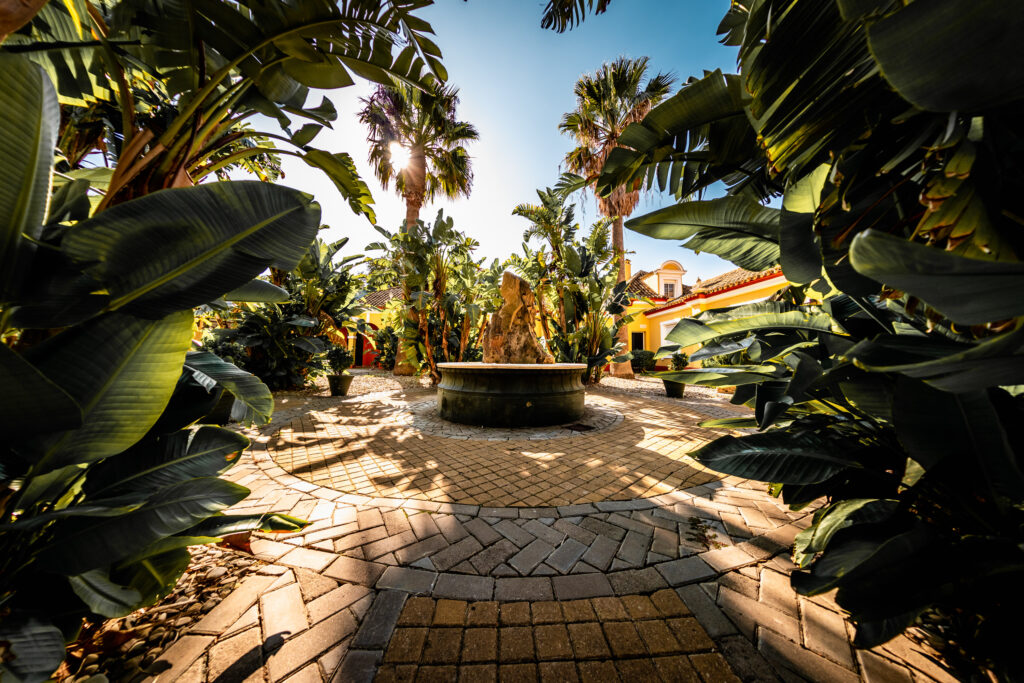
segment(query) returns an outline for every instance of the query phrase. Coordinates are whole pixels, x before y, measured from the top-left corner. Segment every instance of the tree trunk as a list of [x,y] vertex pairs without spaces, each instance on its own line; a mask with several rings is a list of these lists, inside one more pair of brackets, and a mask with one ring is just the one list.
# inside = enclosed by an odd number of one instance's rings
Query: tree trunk
[[[424,199],[425,177],[425,156],[422,148],[413,148],[407,168],[403,171],[406,175],[406,180],[404,196],[406,203],[406,216],[403,231],[407,230],[418,221],[419,215]],[[408,343],[403,336],[399,340],[393,374],[400,376],[410,376],[416,373],[416,367],[408,361],[409,352]],[[408,324],[415,329],[420,329],[419,316],[410,306],[407,313]],[[402,285],[406,301],[408,301],[410,292],[405,281],[405,273],[402,272]]]
[[42,8],[48,0],[0,0],[0,44],[9,35],[28,23]]
[[[618,282],[624,282],[626,277],[623,229],[623,217],[618,215],[613,225],[612,239],[618,270]],[[613,376],[630,379],[634,378],[631,362],[625,361],[618,363],[610,363],[610,369]],[[623,325],[619,330],[618,339],[623,345],[624,353],[628,348],[629,333],[627,325]],[[622,316],[617,316],[616,321]]]

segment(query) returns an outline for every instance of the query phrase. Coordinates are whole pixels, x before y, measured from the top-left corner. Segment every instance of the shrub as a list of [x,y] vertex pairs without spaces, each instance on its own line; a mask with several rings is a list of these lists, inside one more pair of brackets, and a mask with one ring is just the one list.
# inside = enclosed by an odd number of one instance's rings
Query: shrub
[[244,312],[242,321],[236,329],[217,333],[227,341],[247,347],[248,357],[242,367],[257,376],[272,390],[286,389],[303,386],[310,375],[323,369],[321,354],[326,350],[326,345],[322,338],[302,335],[302,329],[307,325],[301,316],[287,315],[285,306],[270,304]]
[[344,374],[353,364],[354,360],[354,356],[348,348],[344,346],[335,344],[330,346],[324,356],[324,361],[332,373],[336,375]]
[[654,368],[656,363],[654,352],[642,349],[632,350],[631,366],[634,372],[646,372]]
[[679,352],[671,354],[670,361],[670,369],[674,371],[680,371],[685,370],[689,362],[689,358],[685,353]]
[[394,330],[391,326],[387,326],[376,331],[373,337],[374,345],[378,353],[375,363],[380,367],[386,370],[393,370],[395,363],[398,344],[398,337]]

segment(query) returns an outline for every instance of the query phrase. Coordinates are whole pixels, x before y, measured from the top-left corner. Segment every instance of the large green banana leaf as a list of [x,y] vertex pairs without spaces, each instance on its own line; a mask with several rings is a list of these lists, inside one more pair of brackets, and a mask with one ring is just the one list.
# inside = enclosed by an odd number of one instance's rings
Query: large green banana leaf
[[249,439],[234,431],[212,426],[203,426],[196,430],[183,430],[167,435],[145,439],[123,453],[107,459],[90,470],[83,489],[87,500],[95,502],[103,499],[116,497],[120,501],[126,498],[137,498],[141,503],[154,491],[187,479],[216,476],[231,467],[249,444]]
[[142,606],[142,596],[140,592],[131,588],[117,584],[112,581],[106,569],[95,569],[68,578],[73,591],[89,608],[94,613],[110,618],[118,618],[129,614]]
[[8,442],[14,439],[16,435],[20,438],[46,432],[60,431],[80,427],[82,420],[82,412],[78,405],[65,391],[48,379],[36,368],[4,344],[0,344],[0,387],[5,388],[0,395],[0,432]]
[[802,567],[806,567],[818,552],[824,551],[829,542],[838,531],[859,524],[875,523],[889,518],[898,507],[898,501],[890,499],[865,499],[860,498],[842,501],[828,508],[818,524],[807,529],[797,535],[794,553],[794,561]]
[[209,390],[218,384],[233,394],[237,400],[245,406],[246,412],[240,421],[247,423],[265,424],[269,422],[274,409],[274,399],[268,387],[254,375],[240,369],[209,352],[199,351],[186,354],[185,369],[192,372],[194,378]]
[[[596,183],[596,191],[604,196],[617,186],[644,178],[651,188],[656,181],[660,190],[682,197],[729,173],[723,166],[735,165],[744,160],[748,152],[758,153],[749,126],[745,121],[739,75],[722,75],[719,69],[684,87],[677,94],[658,105],[641,122],[627,125],[619,139],[620,146],[612,150]],[[714,142],[704,146],[701,141],[710,135]],[[742,124],[736,128],[729,125],[735,121]],[[723,168],[715,170],[715,164],[721,164]]]
[[855,457],[864,447],[856,441],[842,442],[809,432],[798,434],[776,431],[770,431],[737,438],[732,436],[722,437],[690,454],[695,460],[716,471],[757,480],[790,484],[809,484],[821,482],[846,469],[860,467]]
[[114,98],[110,88],[111,82],[104,68],[102,47],[95,38],[86,0],[55,0],[44,4],[34,19],[25,29],[6,37],[3,47],[16,49],[33,44],[46,43],[46,49],[29,51],[26,55],[42,68],[55,86],[61,104],[85,108],[99,101],[110,101]]
[[43,374],[73,398],[81,407],[83,422],[82,427],[34,439],[22,455],[34,458],[38,473],[74,463],[86,463],[120,453],[144,436],[161,414],[175,387],[192,335],[192,311],[181,311],[156,322],[118,313],[111,313],[67,330],[28,351],[26,356]]
[[[168,544],[167,549],[155,554],[148,554],[143,558],[136,561],[122,563],[111,574],[111,579],[139,593],[141,597],[139,606],[153,605],[172,591],[191,561],[191,556],[186,547],[182,546],[172,547]],[[205,543],[211,541],[199,541]]]
[[238,181],[159,191],[111,208],[69,229],[61,244],[62,251],[111,292],[110,310],[121,308],[141,316],[154,318],[205,303],[249,282],[270,265],[289,271],[296,266],[320,227],[320,208],[309,196],[289,188],[256,181]]
[[312,149],[303,154],[302,158],[309,166],[320,169],[328,176],[340,193],[346,200],[354,213],[364,215],[372,223],[376,222],[376,217],[372,208],[373,198],[369,188],[359,175],[353,159],[346,153],[329,153],[322,150]]
[[244,499],[250,491],[246,488],[217,478],[201,478],[184,481],[160,490],[143,506],[134,512],[117,517],[67,520],[54,525],[52,539],[38,554],[37,561],[40,567],[60,574],[73,575],[109,565],[137,553],[152,543],[186,530],[202,520]]
[[990,338],[974,345],[963,344],[941,339],[924,338],[908,335],[889,335],[859,342],[843,355],[858,366],[876,373],[898,373],[922,380],[936,388],[954,392],[974,391],[991,387],[1024,383],[1024,327],[1012,332]]
[[706,322],[690,318],[683,318],[666,337],[668,341],[678,344],[682,347],[700,344],[725,335],[736,335],[750,331],[775,329],[784,330],[803,330],[836,334],[843,334],[832,317],[816,308],[800,308],[776,302],[759,302],[723,312]]
[[266,513],[247,515],[213,515],[183,532],[192,536],[205,536],[222,537],[240,533],[253,531],[276,532],[292,532],[299,531],[311,523],[283,513]]
[[1024,315],[1024,298],[1019,295],[1024,289],[1024,263],[975,259],[915,243],[874,230],[865,230],[854,238],[850,251],[851,263],[858,272],[880,282],[918,297],[956,322],[973,325],[997,321]]
[[281,303],[287,302],[290,297],[289,293],[284,289],[264,280],[255,279],[226,293],[222,298],[227,301],[236,302]]
[[821,276],[823,263],[819,237],[813,229],[814,214],[820,204],[820,198],[830,170],[830,165],[822,164],[812,172],[788,186],[784,195],[779,222],[779,232],[778,236],[781,267],[787,279],[791,282],[804,284],[812,282]]
[[1016,3],[1003,0],[938,0],[929,2],[909,3],[898,11],[867,25],[868,45],[884,76],[900,95],[921,109],[940,112],[955,111],[971,111],[1003,105],[1024,98],[1024,70],[1016,67],[1020,60],[1019,38],[1024,32],[1024,14]]
[[780,377],[781,366],[773,365],[761,366],[706,366],[706,367],[655,373],[661,379],[680,383],[714,387],[731,386],[741,386],[747,384],[757,384]]
[[684,246],[698,252],[703,251],[715,254],[749,270],[759,271],[779,263],[779,210],[764,206],[743,196],[731,196],[707,201],[685,201],[627,221],[626,227],[642,234],[661,239],[688,239]]
[[0,303],[8,302],[19,294],[22,281],[29,267],[34,248],[23,236],[37,238],[40,234],[45,216],[50,187],[54,150],[60,117],[55,93],[47,76],[38,66],[19,56],[0,53],[0,138],[4,143],[5,162],[0,166]]

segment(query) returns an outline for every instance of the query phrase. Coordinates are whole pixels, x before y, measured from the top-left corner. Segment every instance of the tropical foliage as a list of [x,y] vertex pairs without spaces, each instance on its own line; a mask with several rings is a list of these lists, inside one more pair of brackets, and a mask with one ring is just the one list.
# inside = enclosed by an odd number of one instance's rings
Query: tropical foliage
[[[445,77],[427,24],[413,14],[425,4],[417,1],[323,3],[307,0],[290,3],[54,0],[19,4],[16,22],[6,12],[0,30],[0,137],[10,158],[0,173],[0,372],[5,377],[0,458],[0,593],[0,677],[39,682],[52,674],[85,615],[114,618],[154,602],[170,591],[189,561],[187,547],[258,529],[296,531],[306,523],[283,515],[223,515],[249,491],[218,478],[249,444],[236,433],[205,424],[226,391],[233,395],[237,419],[265,424],[274,408],[269,389],[259,379],[206,351],[192,351],[195,307],[222,312],[228,302],[277,302],[289,294],[256,277],[268,267],[288,272],[300,264],[319,227],[320,208],[303,192],[259,182],[196,183],[242,170],[264,180],[278,179],[282,154],[296,156],[327,173],[353,210],[372,219],[371,198],[348,156],[314,149],[309,142],[337,116],[329,100],[307,106],[308,89],[349,86],[353,74],[381,83],[426,84]],[[277,129],[263,130],[259,114],[277,122]],[[323,300],[310,316],[331,310],[335,303]]]
[[[604,367],[610,360],[625,361],[629,356],[619,357],[624,347],[618,335],[633,319],[625,313],[629,303],[625,282],[620,282],[609,243],[609,219],[603,218],[592,224],[589,234],[582,239],[577,237],[580,227],[575,221],[575,207],[566,203],[566,191],[547,189],[537,191],[540,204],[520,204],[512,212],[531,221],[531,226],[524,231],[523,255],[514,254],[508,263],[533,287],[538,307],[539,322],[549,349],[557,362],[587,363],[586,382],[599,382]],[[528,244],[535,237],[547,242],[535,251]]]
[[62,662],[65,641],[74,638],[84,615],[122,616],[167,594],[189,562],[187,547],[251,529],[296,531],[306,523],[280,515],[224,515],[221,511],[246,497],[248,490],[217,477],[235,462],[249,441],[235,432],[199,425],[226,389],[235,395],[250,421],[267,422],[274,405],[269,392],[256,378],[209,354],[191,351],[193,307],[246,288],[266,266],[294,267],[319,225],[319,207],[299,191],[253,181],[158,191],[91,214],[86,181],[52,190],[53,155],[60,124],[57,96],[44,70],[22,57],[0,54],[0,135],[12,158],[0,170],[1,261],[0,316],[7,345],[0,345],[0,372],[3,376],[0,533],[0,582],[5,606],[0,632],[4,647],[1,674],[14,680],[42,681]]
[[347,243],[347,237],[330,244],[316,239],[309,245],[295,269],[282,275],[283,290],[262,281],[257,281],[266,288],[280,291],[283,296],[265,298],[262,304],[247,304],[234,314],[228,313],[225,327],[208,331],[204,344],[212,353],[233,353],[236,345],[246,349],[239,366],[258,377],[272,389],[299,388],[325,370],[325,363],[330,360],[322,355],[335,346],[347,347],[350,334],[364,331],[364,324],[356,318],[366,310],[359,302],[364,293],[361,278],[352,272],[353,263],[362,259],[362,255],[351,255],[336,260],[336,256]]
[[404,360],[415,368],[423,366],[436,384],[440,379],[437,362],[476,360],[479,353],[472,350],[478,344],[487,308],[488,292],[495,291],[502,272],[496,262],[488,269],[483,268],[482,261],[473,261],[472,253],[479,243],[454,228],[454,221],[439,211],[432,227],[421,221],[406,223],[394,234],[380,227],[376,228],[386,240],[372,243],[366,247],[367,251],[380,252],[382,258],[396,264],[402,274],[408,294],[403,300],[405,314],[398,355],[405,354]]
[[392,326],[384,326],[373,333],[373,344],[378,353],[374,363],[383,369],[390,370],[394,368],[398,346],[398,337]]
[[[926,618],[952,646],[946,654],[1007,681],[1022,675],[1013,634],[1023,604],[1018,584],[1024,573],[1024,489],[1022,407],[1021,219],[1016,200],[1024,190],[1020,168],[1023,73],[1007,67],[1016,46],[1006,38],[1024,18],[1005,3],[959,0],[931,3],[766,0],[746,7],[735,2],[719,28],[725,43],[739,47],[739,75],[705,74],[624,131],[598,182],[600,192],[642,181],[685,200],[722,180],[728,196],[705,201],[685,201],[629,222],[631,229],[718,254],[752,270],[779,263],[792,286],[772,301],[685,318],[667,338],[679,347],[703,345],[691,358],[704,366],[665,375],[681,382],[737,386],[734,401],[754,408],[755,417],[714,424],[757,427],[760,433],[720,439],[693,454],[701,463],[731,474],[772,482],[772,491],[796,508],[824,498],[813,525],[797,538],[793,586],[810,596],[838,588],[836,600],[857,622],[856,645],[873,647]],[[782,196],[781,209],[763,206],[767,199]]]
[[[3,47],[34,59],[52,75],[62,104],[71,106],[57,141],[67,165],[59,169],[78,179],[94,172],[84,164],[94,152],[117,161],[112,171],[104,177],[105,191],[99,205],[108,206],[161,188],[187,186],[228,168],[241,167],[264,179],[273,177],[280,155],[294,156],[327,174],[354,210],[373,218],[372,199],[349,156],[311,147],[312,139],[338,115],[327,97],[317,107],[305,104],[310,88],[331,89],[352,85],[354,75],[390,85],[396,80],[422,87],[444,75],[430,26],[412,14],[422,3],[361,0],[336,4],[307,1],[292,4],[214,1],[202,5],[131,0],[105,4],[88,0],[55,0],[44,6],[33,23],[8,38]],[[253,122],[274,120],[279,130],[260,130]],[[395,54],[395,44],[408,45]]]
[[[600,67],[596,73],[583,75],[575,85],[576,109],[563,115],[559,128],[561,132],[574,138],[578,145],[564,157],[569,171],[582,175],[579,184],[592,185],[611,152],[620,145],[619,138],[626,126],[639,120],[668,94],[674,79],[670,74],[658,73],[644,82],[649,62],[647,56],[636,59],[621,57]],[[622,220],[631,214],[639,200],[640,180],[630,183],[620,183],[606,192],[597,194],[598,208],[602,215],[612,219],[612,243],[615,255],[618,281],[625,282],[625,252]],[[620,343],[626,344],[626,326],[620,324],[621,336]],[[574,11],[580,10],[582,3],[578,3]],[[598,12],[604,7],[599,3]]]
[[351,351],[345,346],[337,344],[332,344],[327,350],[324,355],[324,361],[331,374],[338,375],[344,374],[353,365],[354,357]]
[[654,352],[642,349],[636,349],[631,352],[631,364],[634,372],[643,373],[655,369],[656,361]]

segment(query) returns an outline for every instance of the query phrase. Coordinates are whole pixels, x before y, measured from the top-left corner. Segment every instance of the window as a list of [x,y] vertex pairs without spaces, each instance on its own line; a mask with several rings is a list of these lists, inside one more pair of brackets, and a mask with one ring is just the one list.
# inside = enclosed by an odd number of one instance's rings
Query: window
[[666,283],[662,286],[664,286],[664,294],[666,298],[671,298],[675,296],[675,283]]

